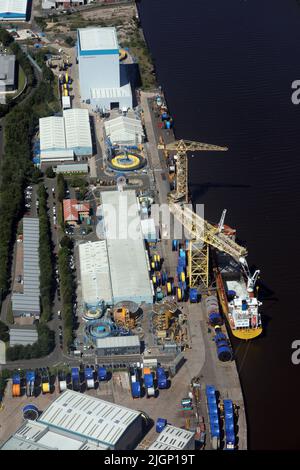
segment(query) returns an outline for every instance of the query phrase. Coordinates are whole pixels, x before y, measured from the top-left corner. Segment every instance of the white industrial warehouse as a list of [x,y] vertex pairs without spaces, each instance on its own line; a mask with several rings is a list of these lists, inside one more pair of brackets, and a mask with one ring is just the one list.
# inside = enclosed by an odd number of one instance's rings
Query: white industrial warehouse
[[120,116],[113,119],[109,120],[104,123],[106,136],[110,141],[113,145],[116,144],[124,146],[135,146],[143,143],[145,135],[141,121],[139,119],[133,118],[126,116]]
[[15,55],[0,55],[0,93],[10,92],[16,89],[16,74],[15,72],[16,66]]
[[119,63],[119,47],[116,30],[115,28],[109,27],[104,28],[98,27],[91,27],[77,30],[77,56],[79,67],[79,75],[81,98],[84,101],[89,100],[95,109],[111,109],[116,108],[125,109],[132,108],[132,95],[131,86],[127,77],[125,66]]
[[30,317],[39,318],[40,314],[40,282],[39,278],[40,274],[39,259],[39,218],[34,218],[24,217],[23,220],[23,293],[17,293],[15,291],[12,295],[12,308],[14,317],[26,316]]
[[0,0],[0,21],[24,21],[26,20],[28,4],[28,0]]
[[134,449],[142,437],[142,417],[141,412],[133,410],[93,397],[69,390],[66,390],[44,411],[37,421],[26,421],[16,433],[2,445],[1,450],[123,450]]
[[87,109],[74,109],[63,110],[63,116],[55,116],[40,118],[39,122],[40,134],[41,163],[57,161],[73,161],[75,157],[79,160],[83,157],[92,156],[92,145],[91,132],[89,118],[89,114]]
[[101,192],[104,233],[105,240],[80,244],[79,251],[81,282],[83,300],[89,307],[96,307],[102,299],[109,305],[114,305],[119,302],[125,300],[139,303],[143,302],[152,303],[154,293],[152,284],[149,275],[150,266],[144,240],[139,211],[139,205],[134,189],[125,191],[109,191]]
[[107,250],[105,240],[100,240],[102,241],[90,242],[79,245],[80,273],[81,278],[82,296],[84,303],[89,307],[96,307],[102,299],[107,305],[112,305],[112,293]]
[[106,191],[101,193],[101,197],[104,216],[105,234],[106,237],[114,304],[124,300],[129,300],[138,303],[142,302],[153,303],[153,295],[152,284],[149,277],[149,269],[150,271],[148,256],[144,242],[139,211],[139,204],[134,190],[127,190],[125,191]]

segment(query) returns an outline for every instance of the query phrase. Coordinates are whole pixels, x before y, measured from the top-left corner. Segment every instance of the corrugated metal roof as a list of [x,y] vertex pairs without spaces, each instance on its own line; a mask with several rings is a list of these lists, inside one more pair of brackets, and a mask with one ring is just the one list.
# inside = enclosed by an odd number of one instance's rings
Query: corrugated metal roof
[[112,88],[91,88],[90,92],[91,96],[91,99],[109,99],[125,97],[131,97],[132,93],[130,83],[128,83],[120,87]]
[[107,446],[114,447],[129,427],[142,413],[96,398],[76,392],[70,390],[66,390],[47,408],[39,418],[39,422],[54,427],[58,430],[66,430],[73,434],[82,438],[90,439],[96,443],[100,443]]
[[194,433],[190,431],[172,426],[168,424],[159,435],[157,438],[149,448],[149,450],[184,450],[187,446],[194,438]]
[[112,27],[103,27],[105,28],[97,27],[91,27],[89,28],[79,29],[80,47],[81,51],[104,50],[118,49],[119,48],[117,36],[116,29]]
[[135,336],[126,336],[110,337],[99,339],[96,340],[97,348],[111,348],[140,347],[140,341],[138,336],[134,335]]
[[64,125],[64,121],[63,117],[57,116],[51,116],[39,119],[40,139],[40,146],[41,150],[56,149],[66,149],[66,142]]
[[13,346],[19,344],[23,345],[34,344],[38,339],[38,334],[36,330],[37,329],[21,328],[23,329],[10,328],[10,346]]
[[[13,85],[15,81],[15,56],[13,55],[0,55],[0,87]],[[0,11],[1,9],[1,3],[0,5]]]
[[1,0],[0,9],[0,15],[4,13],[13,13],[26,15],[27,5],[27,0]]
[[92,143],[88,109],[75,108],[73,109],[67,109],[63,111],[63,116],[53,116],[44,118],[40,118],[39,122],[40,134],[41,159],[52,159],[56,157],[62,160],[64,156],[67,159],[73,159],[73,150],[77,148],[89,148],[92,154]]
[[114,303],[124,300],[131,300],[138,303],[143,302],[152,303],[153,297],[149,276],[147,253],[145,250],[143,233],[142,232],[139,211],[139,207],[134,189],[122,192],[116,191],[106,191],[101,193],[102,205],[104,216],[105,229],[107,240],[107,246]]
[[5,442],[1,448],[1,450],[104,450],[108,449],[108,446],[94,443],[87,440],[66,432],[65,430],[61,431],[50,427],[37,421],[33,421],[27,420],[15,433],[12,437]]
[[68,148],[83,147],[89,147],[92,149],[91,131],[90,130],[89,114],[87,109],[76,108],[74,109],[68,109],[63,111],[63,115],[65,122],[66,144]]
[[140,120],[127,117],[128,116],[120,116],[111,120],[104,122],[106,135],[110,138],[112,142],[116,142],[123,141],[126,137],[129,139],[135,139],[137,135],[144,138],[144,132],[142,124]]
[[70,164],[58,165],[57,164],[56,173],[71,172],[77,172],[88,173],[88,164],[86,163],[80,163],[76,164]]
[[23,217],[23,281],[24,279],[23,288],[23,294],[19,293],[12,293],[12,309],[15,311],[33,314],[40,314],[40,302],[39,298],[40,294],[40,283],[39,279],[40,275],[39,258],[39,219],[35,218]]
[[104,300],[107,304],[112,305],[112,294],[111,283],[108,259],[106,244],[105,240],[101,241],[84,243],[79,245],[80,270],[82,289],[82,294],[84,302],[91,305],[96,305],[100,300]]

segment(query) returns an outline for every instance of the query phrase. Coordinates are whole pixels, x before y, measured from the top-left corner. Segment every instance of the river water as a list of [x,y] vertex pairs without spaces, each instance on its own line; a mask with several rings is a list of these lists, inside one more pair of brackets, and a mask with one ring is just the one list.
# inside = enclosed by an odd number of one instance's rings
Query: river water
[[175,137],[229,146],[228,153],[201,153],[190,160],[190,188],[195,202],[205,203],[205,215],[212,222],[217,222],[224,207],[228,209],[226,223],[237,228],[239,239],[245,242],[249,251],[248,264],[260,267],[263,286],[265,335],[249,344],[233,342],[246,403],[249,431],[249,445],[251,449],[283,449],[300,448],[300,405],[300,367],[291,363],[291,343],[300,337],[299,285],[300,237],[299,232],[300,182],[300,107],[291,103],[291,82],[300,78],[300,7],[296,0],[169,0],[141,0],[139,7],[141,21],[147,41],[155,62],[158,80],[165,93],[169,109],[175,120]]

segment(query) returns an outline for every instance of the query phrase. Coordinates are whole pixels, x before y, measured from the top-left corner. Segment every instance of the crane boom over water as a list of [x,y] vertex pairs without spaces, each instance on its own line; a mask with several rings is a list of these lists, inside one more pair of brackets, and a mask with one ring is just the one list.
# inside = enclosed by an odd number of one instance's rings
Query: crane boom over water
[[176,152],[177,157],[176,162],[176,187],[175,200],[185,199],[183,200],[188,203],[188,166],[187,151],[227,151],[228,148],[210,144],[193,141],[185,140],[182,139],[168,144],[162,143],[158,144],[158,149],[163,150],[166,154],[168,151],[172,151]]
[[194,287],[201,284],[208,288],[209,280],[209,246],[213,247],[232,256],[235,260],[240,262],[247,254],[246,248],[242,247],[223,233],[219,231],[219,228],[212,225],[193,211],[189,206],[169,202],[169,207],[171,212],[182,224],[188,233],[185,234],[190,237],[189,250],[188,273],[190,281],[190,286]]

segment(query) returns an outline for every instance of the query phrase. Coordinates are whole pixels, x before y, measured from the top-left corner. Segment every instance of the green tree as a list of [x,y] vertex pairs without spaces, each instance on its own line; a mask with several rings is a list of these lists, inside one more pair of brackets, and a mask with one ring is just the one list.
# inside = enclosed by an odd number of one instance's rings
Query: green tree
[[54,178],[56,176],[55,172],[54,172],[52,167],[49,167],[47,168],[45,173],[46,173],[47,178]]

